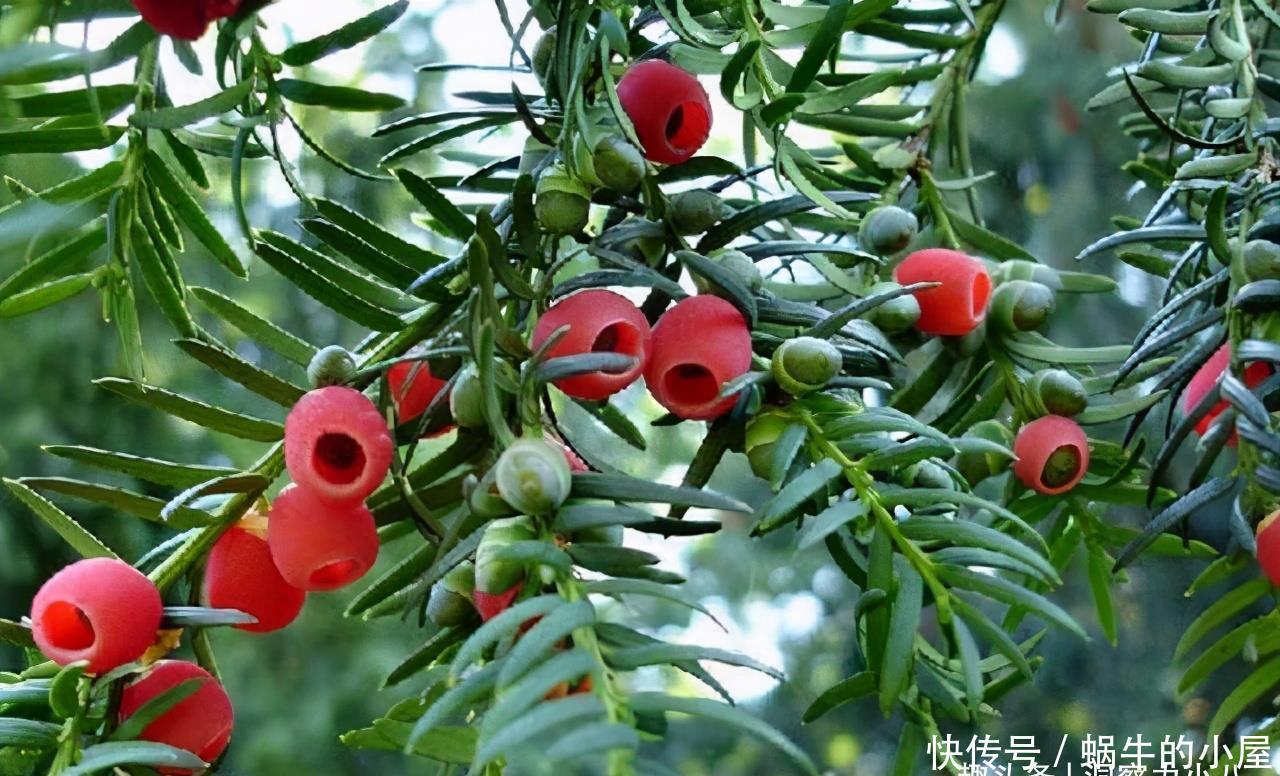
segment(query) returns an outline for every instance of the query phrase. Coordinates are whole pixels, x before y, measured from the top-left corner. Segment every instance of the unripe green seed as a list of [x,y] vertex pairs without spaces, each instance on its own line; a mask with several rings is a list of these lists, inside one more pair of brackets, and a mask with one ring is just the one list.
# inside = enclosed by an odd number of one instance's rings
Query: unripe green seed
[[721,199],[714,193],[704,190],[691,190],[674,195],[669,201],[669,215],[671,224],[677,233],[683,235],[691,235],[703,233],[716,224],[721,218],[722,204]]
[[956,490],[956,484],[952,477],[943,467],[932,461],[927,460],[920,462],[912,467],[909,473],[910,485],[915,487],[922,488],[945,490]]
[[643,179],[647,169],[642,153],[624,138],[616,135],[602,137],[596,144],[592,156],[592,165],[596,176],[602,185],[618,193],[628,193],[636,189]]
[[1022,280],[1033,281],[1044,285],[1055,291],[1061,290],[1062,286],[1061,277],[1056,270],[1049,266],[1026,260],[1010,260],[999,263],[993,274],[993,279],[998,285],[1015,280]]
[[500,456],[495,468],[495,480],[500,495],[513,508],[527,515],[545,515],[553,511],[568,498],[571,485],[571,472],[563,453],[541,439],[525,438],[512,443]]
[[498,559],[500,550],[515,542],[537,539],[537,535],[531,519],[525,516],[494,520],[489,523],[476,550],[475,573],[475,589],[490,594],[504,593],[524,578],[527,571],[522,564]]
[[[730,272],[734,277],[738,278],[747,289],[753,292],[758,291],[763,287],[763,277],[758,267],[752,258],[743,252],[732,249],[724,249],[711,253],[708,258]],[[699,275],[694,275],[694,284],[700,294],[712,294],[724,296],[725,292],[715,283]]]
[[308,378],[313,388],[319,388],[346,384],[354,377],[357,367],[354,356],[344,348],[334,345],[320,350],[312,359],[307,369]]
[[775,379],[784,390],[793,395],[800,396],[818,390],[841,372],[843,359],[836,346],[825,340],[812,337],[799,337],[784,342],[774,353],[771,368]]
[[541,35],[536,43],[531,56],[533,70],[539,84],[545,86],[554,60],[558,36],[557,27],[552,25]]
[[881,206],[870,211],[863,218],[859,228],[859,244],[865,249],[880,256],[891,256],[905,249],[918,234],[919,222],[913,213],[897,206]]
[[749,422],[745,432],[744,449],[753,473],[764,479],[769,479],[774,445],[788,425],[787,419],[777,412],[767,411],[758,415]]
[[484,411],[483,387],[474,364],[467,364],[456,379],[449,397],[450,414],[459,427],[472,429],[485,427],[487,423]]
[[578,233],[587,225],[590,211],[590,190],[580,181],[567,174],[563,167],[556,166],[548,169],[538,181],[535,213],[540,225],[549,233],[561,235]]
[[959,357],[964,358],[977,354],[985,346],[987,335],[987,321],[983,320],[979,325],[969,332],[960,336],[947,338],[949,343]]
[[1251,240],[1244,246],[1244,265],[1246,276],[1252,281],[1275,279],[1280,279],[1280,246],[1267,240]]
[[[1008,458],[993,453],[965,452],[956,457],[956,468],[970,484],[974,485],[989,477],[1004,471],[1008,464]],[[969,438],[982,439],[999,444],[1007,448],[1012,445],[1014,437],[1009,428],[998,420],[986,420],[973,425],[963,436]]]
[[470,561],[464,561],[448,572],[442,579],[440,584],[450,591],[468,598],[468,601],[476,588],[476,570],[474,564]]
[[1056,489],[1074,480],[1080,466],[1080,456],[1075,448],[1067,446],[1058,449],[1051,453],[1044,466],[1042,478],[1042,482],[1049,487]]
[[453,627],[467,624],[477,619],[478,614],[471,600],[466,597],[446,588],[443,583],[437,583],[431,590],[427,606],[427,613],[432,622],[441,627]]
[[1036,410],[1043,410],[1042,414],[1051,414],[1072,417],[1083,411],[1088,405],[1088,395],[1081,381],[1073,375],[1063,369],[1044,369],[1034,374],[1028,384],[1031,393],[1038,406]]
[[[884,332],[890,334],[902,332],[914,327],[921,315],[920,305],[914,294],[904,294],[877,306],[867,313],[865,317]],[[892,282],[881,282],[872,286],[867,292],[867,296],[873,296],[900,289],[902,285]]]
[[1042,325],[1052,313],[1056,305],[1055,293],[1048,286],[1034,281],[1022,280],[1011,280],[997,287],[993,295],[991,305],[991,317],[998,326],[1007,331],[1031,331]]

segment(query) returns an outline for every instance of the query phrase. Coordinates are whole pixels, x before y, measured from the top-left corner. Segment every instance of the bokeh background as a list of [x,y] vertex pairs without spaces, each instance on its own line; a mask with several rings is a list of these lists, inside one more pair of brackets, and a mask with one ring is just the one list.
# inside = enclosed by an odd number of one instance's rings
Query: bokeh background
[[[981,189],[988,222],[1047,262],[1065,268],[1082,245],[1108,232],[1113,213],[1140,213],[1146,198],[1119,169],[1133,149],[1117,128],[1118,110],[1088,115],[1082,105],[1106,80],[1107,70],[1135,54],[1138,46],[1109,18],[1090,15],[1077,0],[1067,0],[1059,21],[1045,0],[1015,1],[993,37],[969,103],[976,166],[996,173]],[[730,522],[719,536],[644,544],[664,558],[664,567],[683,573],[727,629],[679,610],[646,605],[630,613],[672,639],[738,649],[786,672],[786,685],[743,670],[713,668],[713,673],[746,705],[792,736],[832,773],[877,776],[889,769],[900,721],[883,719],[869,704],[848,705],[809,727],[798,726],[800,714],[819,692],[851,673],[852,589],[821,552],[797,554],[785,532],[750,541],[744,525]],[[300,622],[283,633],[254,637],[229,630],[212,639],[238,714],[237,731],[225,774],[436,774],[437,767],[388,754],[347,751],[337,734],[366,724],[415,687],[378,690],[382,676],[422,641],[414,622],[388,618],[365,623],[341,618],[349,592],[312,597]],[[994,736],[1035,735],[1048,747],[1064,735],[1174,736],[1203,722],[1204,700],[1174,698],[1173,644],[1203,603],[1184,599],[1182,592],[1197,570],[1193,562],[1146,559],[1116,591],[1121,631],[1118,647],[1107,644],[1096,625],[1082,566],[1070,568],[1058,598],[1093,634],[1089,643],[1052,632],[1040,648],[1046,660],[1035,685],[1019,689],[1003,703],[1005,718],[980,731]],[[114,334],[103,321],[98,300],[86,296],[45,314],[0,323],[0,473],[5,477],[72,474],[63,462],[41,453],[41,444],[86,444],[190,462],[245,465],[257,457],[258,446],[214,436],[125,404],[92,385],[93,378],[120,373]],[[323,61],[309,77],[400,94],[425,111],[460,103],[458,90],[506,88],[507,73],[418,74],[414,65],[431,62],[506,63],[509,49],[494,4],[481,0],[415,0],[409,16],[370,45]],[[73,558],[70,550],[8,495],[0,496],[0,616],[20,618],[40,581]],[[1084,268],[1118,278],[1120,295],[1065,300],[1050,334],[1064,343],[1125,343],[1151,311],[1154,286],[1107,255]],[[190,282],[215,286],[315,343],[354,345],[362,335],[257,263],[249,284],[231,282],[188,258]],[[706,724],[674,724],[663,759],[684,775],[782,774],[790,768],[762,743]],[[341,201],[419,241],[410,200],[396,186],[354,180],[305,152],[296,138],[288,141],[309,191]],[[144,311],[151,382],[274,418],[278,413],[167,346],[168,329],[152,309]],[[376,119],[310,110],[299,114],[308,131],[353,164],[369,169],[396,141],[368,139]],[[281,0],[264,14],[277,44],[322,33],[374,6],[366,0],[337,3]],[[250,162],[248,190],[251,221],[295,235],[299,206],[270,162]],[[60,502],[127,558],[136,559],[167,535],[165,529],[78,503]],[[602,449],[611,462],[639,474],[672,479],[696,442],[673,431],[653,430],[651,454],[636,462]],[[52,157],[0,159],[0,170],[38,189],[72,175],[74,160]],[[415,163],[437,174],[467,160],[467,150],[518,151],[520,139],[500,132]],[[226,166],[215,162],[210,213],[233,235]],[[210,85],[170,65],[168,86],[178,104],[210,94]],[[729,460],[713,484],[748,497],[758,493],[742,460]],[[737,122],[722,120],[709,152],[734,157]],[[241,355],[287,373],[291,366],[246,346]],[[121,26],[106,22],[89,33],[107,41]],[[0,255],[0,272],[10,272],[21,257]],[[383,554],[380,570],[404,551],[393,545]],[[681,682],[673,675],[651,674],[640,682]],[[20,656],[0,648],[3,665],[13,665]],[[1211,513],[1199,519],[1212,542]],[[1119,513],[1114,519],[1135,523],[1141,515]],[[104,160],[84,154],[85,165]]]

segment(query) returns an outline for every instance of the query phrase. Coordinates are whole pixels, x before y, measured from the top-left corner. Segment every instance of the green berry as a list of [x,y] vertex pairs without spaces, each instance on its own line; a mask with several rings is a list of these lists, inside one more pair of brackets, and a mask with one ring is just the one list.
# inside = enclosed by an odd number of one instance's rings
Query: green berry
[[312,359],[307,369],[308,378],[313,388],[319,388],[347,384],[355,375],[357,368],[354,356],[344,348],[334,345],[320,350]]
[[1056,299],[1053,290],[1042,283],[1026,280],[1012,280],[998,286],[993,295],[991,305],[991,317],[1000,328],[1006,331],[1030,331],[1040,327],[1052,313],[1056,305]]
[[1033,375],[1028,385],[1034,398],[1038,404],[1036,409],[1043,410],[1043,414],[1050,414],[1071,417],[1077,415],[1087,407],[1088,395],[1081,381],[1069,372],[1061,369],[1044,369]]
[[545,515],[551,513],[568,498],[571,485],[571,471],[562,451],[554,448],[542,439],[524,438],[512,443],[500,456],[495,468],[495,480],[500,496],[512,507],[526,515]]
[[612,135],[601,138],[596,144],[591,157],[594,173],[602,185],[618,193],[628,193],[636,189],[643,179],[647,169],[642,153],[623,137]]
[[905,249],[918,234],[919,226],[918,220],[911,212],[896,206],[882,206],[872,210],[865,215],[859,227],[859,243],[864,249],[881,256],[895,255]]
[[767,411],[755,417],[748,423],[745,433],[744,449],[753,473],[765,480],[770,478],[774,444],[789,424],[787,418],[778,412]]
[[683,235],[692,235],[704,233],[721,219],[722,202],[719,196],[706,190],[691,190],[674,195],[669,201],[669,215],[672,226],[677,233]]
[[546,232],[558,235],[575,234],[582,231],[587,225],[590,212],[590,190],[581,182],[567,174],[563,167],[556,166],[547,170],[538,181],[535,213],[539,223]]
[[526,571],[523,564],[501,559],[501,554],[504,548],[516,542],[533,540],[538,538],[531,519],[526,516],[494,520],[486,526],[476,551],[475,572],[475,590],[490,594],[497,594],[507,591],[525,577]]
[[468,624],[478,617],[471,598],[476,585],[476,569],[470,561],[464,561],[452,570],[432,588],[428,602],[427,613],[434,623],[442,627],[450,627]]
[[474,364],[467,364],[457,377],[449,397],[450,414],[459,427],[472,429],[485,427],[487,423],[484,411],[483,387]]
[[[757,292],[763,287],[763,277],[754,260],[743,252],[731,249],[722,249],[711,254],[707,257],[716,263],[733,275],[750,291]],[[699,293],[724,296],[725,292],[719,285],[700,275],[694,275],[694,284]]]
[[843,361],[840,351],[829,341],[812,337],[799,337],[785,341],[775,352],[772,361],[772,372],[776,381],[784,390],[793,395],[804,395],[820,389],[841,372]]
[[[992,452],[961,452],[956,459],[956,467],[970,484],[974,485],[991,476],[998,474],[1006,469],[1008,465],[1007,456]],[[1013,435],[1007,426],[996,420],[986,420],[976,424],[963,434],[964,438],[984,440],[998,444],[1008,449],[1013,443]]]
[[[921,308],[914,294],[903,294],[877,306],[867,313],[865,317],[884,332],[890,334],[903,332],[914,327],[921,315]],[[867,296],[874,296],[901,289],[902,285],[891,282],[882,282],[874,285],[867,291]]]
[[539,84],[545,87],[554,60],[558,37],[557,27],[553,25],[541,35],[536,43],[531,56],[533,70]]
[[1246,277],[1252,281],[1280,279],[1280,246],[1267,240],[1251,240],[1244,246],[1244,265]]

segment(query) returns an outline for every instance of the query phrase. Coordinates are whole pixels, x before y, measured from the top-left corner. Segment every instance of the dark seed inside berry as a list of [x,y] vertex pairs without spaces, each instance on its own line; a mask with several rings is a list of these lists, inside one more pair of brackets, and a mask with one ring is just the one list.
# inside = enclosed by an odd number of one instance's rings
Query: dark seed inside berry
[[1063,486],[1071,482],[1077,474],[1080,464],[1080,457],[1075,447],[1070,445],[1057,448],[1049,457],[1042,473],[1042,481],[1047,487],[1055,488]]
[[316,441],[314,460],[317,472],[327,481],[340,484],[347,484],[355,481],[363,472],[366,462],[364,451],[356,440],[346,434],[338,433],[325,433]]
[[607,327],[600,332],[592,344],[592,352],[614,352],[618,350],[618,346],[621,339],[621,328],[618,324],[614,324]]
[[670,398],[679,403],[696,406],[706,404],[717,398],[721,387],[713,374],[704,366],[697,364],[681,364],[668,371],[665,378],[665,387]]

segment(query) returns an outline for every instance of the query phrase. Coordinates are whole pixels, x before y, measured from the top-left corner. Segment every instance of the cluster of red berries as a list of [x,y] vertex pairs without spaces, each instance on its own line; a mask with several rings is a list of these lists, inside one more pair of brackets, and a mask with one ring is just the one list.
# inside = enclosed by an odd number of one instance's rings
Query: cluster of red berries
[[744,316],[733,305],[718,296],[702,295],[685,298],[665,312],[651,330],[643,313],[625,297],[608,290],[585,290],[558,301],[540,318],[533,334],[533,348],[539,348],[560,329],[569,327],[546,352],[550,358],[612,351],[632,358],[635,365],[621,373],[596,372],[562,379],[555,384],[568,395],[585,400],[602,400],[622,390],[643,374],[652,397],[675,416],[688,420],[712,420],[731,410],[737,396],[720,396],[725,384],[750,370],[752,358],[751,336]]
[[[243,611],[257,621],[235,626],[248,632],[270,632],[286,627],[300,614],[307,592],[337,589],[358,580],[372,567],[378,555],[379,539],[374,520],[364,501],[387,477],[394,446],[385,421],[369,397],[351,388],[332,385],[308,393],[291,410],[285,426],[285,463],[294,482],[278,495],[267,518],[252,513],[221,535],[206,559],[201,590],[205,606]],[[161,594],[147,576],[120,560],[98,558],[80,561],[60,571],[43,585],[33,601],[31,618],[34,641],[44,654],[61,666],[83,662],[87,673],[99,675],[144,658],[155,642],[163,614]],[[219,756],[229,740],[232,723],[231,704],[222,686],[199,666],[181,661],[159,661],[126,688],[118,711],[121,719],[128,718],[152,698],[192,678],[204,682],[197,691],[147,726],[140,738],[189,750],[207,762]],[[420,396],[413,389],[396,392],[406,413]]]
[[243,0],[131,0],[134,6],[149,25],[161,34],[184,40],[196,40],[202,37],[212,23],[233,16],[241,10]]
[[[151,580],[129,564],[113,558],[96,558],[79,561],[58,572],[41,587],[33,602],[31,616],[33,638],[42,652],[60,666],[83,662],[87,673],[98,675],[143,658],[155,642],[163,614],[161,595]],[[166,660],[156,662],[124,688],[117,713],[120,721],[128,720],[152,699],[192,679],[201,683],[197,690],[156,718],[141,731],[139,738],[188,750],[207,763],[216,759],[228,745],[233,725],[233,709],[223,686],[203,668],[186,661]]]

